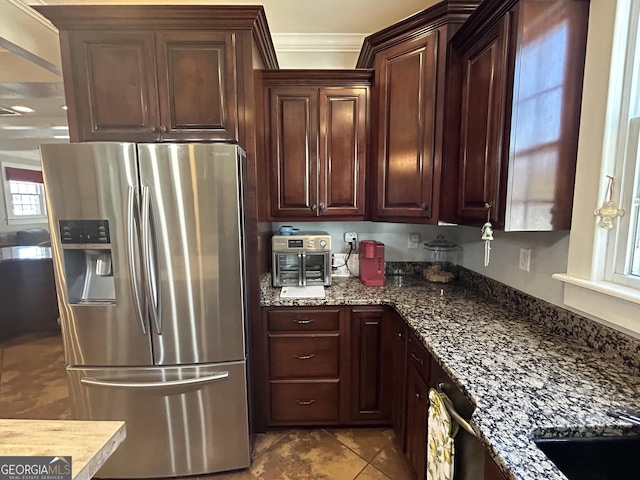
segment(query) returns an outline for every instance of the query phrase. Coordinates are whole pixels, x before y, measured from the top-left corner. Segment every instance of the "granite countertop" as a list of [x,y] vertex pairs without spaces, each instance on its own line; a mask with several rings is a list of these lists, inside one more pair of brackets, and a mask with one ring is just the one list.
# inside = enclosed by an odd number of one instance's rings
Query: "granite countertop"
[[393,306],[415,332],[436,360],[477,406],[470,423],[497,463],[510,478],[522,480],[562,480],[566,478],[532,441],[533,436],[584,436],[636,432],[629,424],[607,416],[606,411],[611,409],[640,408],[637,395],[640,390],[640,376],[636,370],[570,337],[560,336],[550,328],[518,310],[503,306],[494,299],[459,284],[431,284],[416,276],[410,277],[389,278],[385,287],[365,287],[355,278],[334,278],[323,299],[283,299],[279,297],[280,289],[270,287],[270,276],[266,274],[261,283],[261,304],[267,306],[363,305],[381,304]]
[[124,422],[120,421],[22,420],[0,419],[0,456],[71,456],[72,480],[90,480],[124,440],[126,435]]

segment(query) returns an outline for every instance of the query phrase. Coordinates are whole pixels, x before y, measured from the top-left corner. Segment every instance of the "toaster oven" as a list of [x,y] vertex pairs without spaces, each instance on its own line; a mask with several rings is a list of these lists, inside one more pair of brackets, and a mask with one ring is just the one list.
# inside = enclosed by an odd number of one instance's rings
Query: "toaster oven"
[[272,240],[272,283],[274,287],[293,286],[303,286],[320,285],[329,286],[331,282],[331,236],[326,232],[301,232],[291,235],[273,235]]

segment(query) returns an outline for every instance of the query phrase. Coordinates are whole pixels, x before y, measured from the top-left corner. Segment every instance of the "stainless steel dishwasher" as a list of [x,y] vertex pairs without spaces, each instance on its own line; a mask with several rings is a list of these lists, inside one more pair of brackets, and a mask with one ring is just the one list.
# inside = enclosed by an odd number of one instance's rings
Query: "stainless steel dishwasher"
[[451,417],[461,425],[455,438],[454,480],[479,480],[484,478],[485,447],[467,422],[476,407],[464,394],[460,388],[449,376],[435,360],[433,360],[431,370],[431,385],[439,391],[445,393],[452,403],[446,407]]

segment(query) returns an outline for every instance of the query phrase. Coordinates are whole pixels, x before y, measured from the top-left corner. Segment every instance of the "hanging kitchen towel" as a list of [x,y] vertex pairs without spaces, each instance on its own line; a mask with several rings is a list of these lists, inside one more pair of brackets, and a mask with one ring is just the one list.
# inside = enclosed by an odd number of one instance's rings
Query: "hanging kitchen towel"
[[454,473],[454,457],[455,453],[454,440],[458,430],[458,424],[450,416],[444,402],[449,400],[444,393],[440,393],[433,388],[429,390],[429,401],[427,433],[427,480],[452,480]]

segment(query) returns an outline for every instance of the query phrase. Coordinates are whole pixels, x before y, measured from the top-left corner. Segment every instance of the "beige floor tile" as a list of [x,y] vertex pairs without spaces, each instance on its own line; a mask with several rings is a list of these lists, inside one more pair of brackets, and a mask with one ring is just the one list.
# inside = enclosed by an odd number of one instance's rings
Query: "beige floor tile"
[[411,480],[413,476],[405,459],[402,452],[393,441],[392,443],[386,445],[380,452],[370,463],[393,480]]
[[266,434],[257,434],[252,453],[252,459],[256,458],[269,449],[274,445],[280,441],[292,432],[292,429],[276,429],[268,431]]
[[376,468],[369,464],[356,478],[356,480],[390,480],[390,478],[386,475]]
[[389,443],[394,441],[394,434],[392,429],[386,428],[340,428],[338,429],[327,429],[327,431],[333,435],[343,444],[352,450],[368,462],[369,462]]
[[288,435],[262,455],[255,459],[250,469],[251,478],[265,480],[278,479],[289,480],[301,480],[340,479],[349,480],[353,479],[363,470],[367,463],[349,449],[343,445],[334,437],[323,430],[295,430]]

